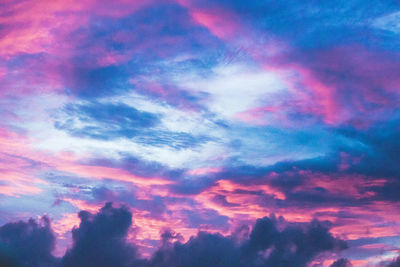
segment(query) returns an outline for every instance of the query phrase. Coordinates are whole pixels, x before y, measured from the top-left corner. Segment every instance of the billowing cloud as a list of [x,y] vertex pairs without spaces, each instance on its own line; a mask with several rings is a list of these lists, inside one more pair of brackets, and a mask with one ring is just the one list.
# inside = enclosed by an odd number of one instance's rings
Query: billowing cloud
[[400,266],[400,262],[399,258],[398,258],[394,260],[390,263],[389,263],[388,267],[396,267]]
[[80,211],[79,216],[81,222],[78,228],[72,229],[73,247],[67,251],[62,260],[61,266],[132,266],[135,261],[135,248],[126,242],[126,238],[132,222],[132,214],[125,208],[113,208],[111,203],[107,203],[97,214],[92,215],[86,211]]
[[346,259],[344,258],[340,258],[342,259],[339,259],[330,265],[330,267],[350,267],[352,266],[350,262]]
[[20,221],[15,223],[11,222],[4,225],[0,228],[0,263],[4,266],[46,266],[50,267],[56,265],[57,261],[52,254],[52,250],[54,249],[55,242],[55,238],[50,226],[50,222],[47,217],[43,217],[40,222],[36,222],[35,220],[31,219],[27,222]]
[[79,211],[80,224],[72,230],[73,244],[61,259],[57,259],[50,254],[54,248],[54,237],[51,230],[49,219],[44,217],[41,226],[32,219],[27,222],[10,223],[1,227],[0,232],[2,249],[1,260],[7,262],[15,261],[16,266],[146,266],[169,266],[173,267],[190,266],[305,266],[315,257],[324,252],[337,252],[346,248],[346,243],[342,240],[334,238],[329,232],[328,228],[318,221],[302,225],[289,224],[280,231],[278,225],[279,221],[273,216],[257,220],[250,233],[238,242],[234,235],[229,236],[201,231],[187,241],[182,243],[182,236],[172,230],[167,230],[161,235],[162,244],[149,260],[141,258],[134,243],[128,241],[129,234],[132,229],[132,213],[124,206],[115,209],[109,201],[96,214],[92,214],[87,211]]

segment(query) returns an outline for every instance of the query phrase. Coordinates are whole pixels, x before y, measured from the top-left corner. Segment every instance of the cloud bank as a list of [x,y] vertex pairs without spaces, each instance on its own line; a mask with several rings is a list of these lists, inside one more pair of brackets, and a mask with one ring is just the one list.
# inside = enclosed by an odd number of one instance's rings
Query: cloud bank
[[[180,240],[181,236],[170,229],[161,234],[162,242],[158,250],[148,259],[142,258],[137,252],[137,248],[135,244],[127,240],[132,225],[132,214],[126,206],[115,208],[109,201],[95,215],[85,211],[79,212],[80,224],[72,230],[73,243],[62,258],[57,258],[52,255],[55,239],[48,217],[43,217],[39,223],[32,219],[27,222],[20,221],[3,225],[0,229],[0,243],[1,247],[0,262],[5,266],[153,266],[169,266],[173,267],[194,266],[306,266],[318,255],[322,253],[335,253],[347,248],[345,241],[333,237],[326,226],[322,222],[314,221],[309,224],[297,225],[289,224],[282,229],[278,229],[278,221],[274,216],[258,219],[251,230],[246,227],[242,228],[242,237],[238,240],[239,231],[233,235],[225,236],[220,234],[201,231],[184,243]],[[342,266],[341,260],[331,266]]]

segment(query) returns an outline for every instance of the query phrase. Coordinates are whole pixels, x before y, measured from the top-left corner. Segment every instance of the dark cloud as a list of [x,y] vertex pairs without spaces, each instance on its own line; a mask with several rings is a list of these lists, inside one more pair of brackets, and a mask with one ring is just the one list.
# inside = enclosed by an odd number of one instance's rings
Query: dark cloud
[[11,253],[3,248],[1,248],[0,251],[0,266],[9,267],[19,267],[18,260],[11,256],[10,255]]
[[233,242],[233,241],[218,234],[212,234],[204,232],[200,232],[197,236],[192,238],[187,242],[183,244],[179,242],[175,243],[170,249],[160,249],[154,254],[148,265],[152,267],[168,267],[166,266],[175,267],[179,267],[190,266],[194,267],[211,266],[219,267],[226,266],[240,266],[240,259],[237,248]]
[[[398,192],[400,188],[400,168],[398,163],[400,159],[398,151],[400,151],[399,132],[399,120],[397,114],[392,120],[375,123],[362,131],[351,126],[345,126],[337,127],[335,131],[341,141],[333,146],[331,152],[325,155],[308,159],[279,162],[273,165],[265,167],[260,167],[230,163],[226,163],[222,172],[208,177],[209,184],[204,184],[204,180],[200,181],[191,181],[190,188],[201,188],[196,193],[212,186],[221,177],[226,177],[236,183],[247,186],[268,184],[281,192],[286,196],[285,201],[278,201],[278,205],[288,207],[311,205],[323,206],[338,205],[342,206],[363,205],[376,200],[398,202],[400,198]],[[355,188],[362,197],[335,193],[330,192],[332,188],[319,186],[307,186],[313,178],[322,175],[333,185],[339,179],[345,175],[349,177],[354,176],[360,179],[360,184]],[[223,201],[220,197],[215,199],[224,205]],[[259,191],[260,201],[263,194]],[[342,168],[343,164],[347,167]]]
[[[260,260],[259,253],[263,251],[269,254],[263,261],[266,266],[306,266],[308,262],[312,260],[317,254],[327,251],[344,250],[347,246],[345,242],[334,238],[328,231],[328,229],[320,222],[314,221],[305,227],[290,225],[281,231],[277,231],[274,217],[270,218],[266,217],[257,221],[250,235],[250,239],[247,246],[250,246],[250,250],[255,266]],[[257,255],[256,259],[253,255]]]
[[36,222],[35,220],[31,219],[27,222],[20,221],[18,222],[6,224],[0,228],[0,266],[23,266],[48,267],[56,265],[56,260],[51,254],[55,244],[55,239],[50,226],[50,222],[47,217],[43,217],[40,222]]
[[72,248],[68,250],[62,260],[62,267],[91,266],[122,266],[132,266],[137,260],[135,247],[127,243],[126,238],[132,222],[132,215],[126,207],[114,208],[111,203],[107,203],[97,214],[93,215],[86,211],[82,211],[78,214],[81,221],[79,227],[72,230],[73,244]]
[[243,266],[247,267],[266,266],[306,266],[314,257],[323,252],[334,252],[346,248],[344,241],[334,238],[322,222],[314,221],[308,224],[293,224],[287,223],[285,228],[280,231],[278,225],[282,220],[278,221],[274,216],[258,219],[249,235],[247,226],[231,236],[223,236],[217,233],[200,232],[183,244],[181,235],[171,230],[166,230],[161,236],[161,246],[149,260],[140,259],[135,246],[127,241],[127,236],[131,226],[132,215],[126,207],[114,208],[111,203],[107,203],[97,214],[91,214],[86,211],[79,212],[80,225],[72,230],[73,245],[59,262],[52,256],[51,252],[54,246],[54,238],[51,231],[49,220],[45,217],[40,225],[33,220],[26,222],[10,223],[0,228],[0,263],[4,266],[50,267],[55,266],[71,267],[90,266],[103,267],[113,266],[120,267],[128,266],[157,267],[202,267],[206,266],[225,267]]
[[390,263],[386,266],[388,267],[400,267],[400,257],[398,257],[398,258],[394,260]]
[[385,178],[386,182],[383,186],[374,185],[364,189],[375,193],[374,199],[397,202],[400,201],[399,194],[397,193],[400,188],[400,168],[398,163],[400,159],[400,154],[397,152],[400,151],[399,126],[400,120],[397,114],[393,119],[383,122],[377,123],[365,131],[359,131],[353,128],[343,128],[339,130],[340,133],[358,142],[363,145],[364,149],[359,149],[355,150],[350,147],[346,149],[346,153],[356,156],[360,158],[359,162],[350,165],[346,172],[351,173],[362,174],[366,176],[368,181]]
[[352,267],[352,265],[349,260],[345,259],[346,258],[343,258],[339,259],[329,266],[332,267]]
[[320,222],[315,221],[304,227],[292,225],[279,232],[274,216],[270,218],[266,217],[257,221],[250,234],[249,238],[241,243],[237,243],[234,236],[226,237],[216,234],[201,232],[184,244],[177,242],[172,246],[158,250],[150,261],[149,266],[172,266],[176,267],[191,266],[214,266],[218,267],[233,266],[305,266],[317,255],[322,252],[340,250],[346,248],[346,244],[342,241],[334,238]]

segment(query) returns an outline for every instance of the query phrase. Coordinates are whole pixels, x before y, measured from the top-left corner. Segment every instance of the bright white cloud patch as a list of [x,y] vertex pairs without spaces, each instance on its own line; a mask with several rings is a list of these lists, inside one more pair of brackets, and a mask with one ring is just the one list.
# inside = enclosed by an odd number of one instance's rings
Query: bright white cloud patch
[[388,15],[383,16],[375,20],[372,24],[374,27],[385,30],[394,32],[395,33],[400,33],[400,12],[396,12]]
[[188,77],[182,76],[178,82],[183,88],[187,88],[193,91],[206,93],[208,95],[204,104],[208,107],[210,111],[224,118],[232,119],[235,114],[261,105],[272,98],[274,94],[285,90],[285,86],[277,75],[272,73],[242,64],[234,65],[221,65],[214,68],[212,77],[196,77],[190,76]]

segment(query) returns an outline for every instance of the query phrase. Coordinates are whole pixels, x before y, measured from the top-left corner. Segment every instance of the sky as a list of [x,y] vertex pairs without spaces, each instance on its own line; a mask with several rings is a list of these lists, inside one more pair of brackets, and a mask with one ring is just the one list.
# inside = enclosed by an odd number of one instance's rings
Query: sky
[[303,0],[142,0],[1,0],[0,7],[0,263],[6,266],[142,266],[150,267],[305,266],[319,267],[400,266],[400,200],[400,2],[392,0],[333,0],[325,1]]

